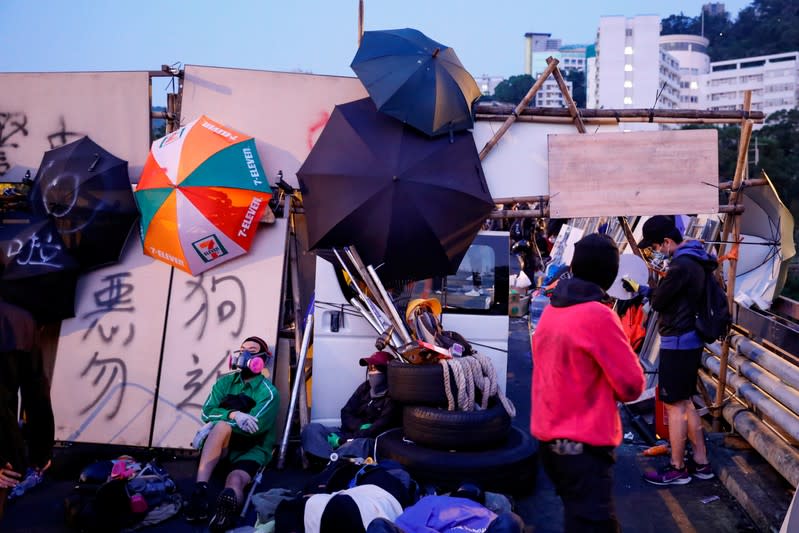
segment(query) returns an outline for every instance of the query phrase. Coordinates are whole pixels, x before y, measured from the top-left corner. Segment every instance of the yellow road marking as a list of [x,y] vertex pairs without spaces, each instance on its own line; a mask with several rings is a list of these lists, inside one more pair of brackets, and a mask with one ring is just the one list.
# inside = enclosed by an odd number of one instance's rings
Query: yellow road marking
[[658,493],[671,513],[680,531],[684,533],[696,533],[696,529],[692,526],[691,522],[680,505],[669,490],[657,490]]

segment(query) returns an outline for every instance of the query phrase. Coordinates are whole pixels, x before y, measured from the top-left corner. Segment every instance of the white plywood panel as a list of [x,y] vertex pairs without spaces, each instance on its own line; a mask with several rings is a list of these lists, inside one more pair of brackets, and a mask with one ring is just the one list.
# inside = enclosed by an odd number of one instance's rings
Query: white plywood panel
[[182,106],[182,122],[187,123],[203,114],[253,136],[270,183],[275,183],[278,170],[283,172],[285,181],[297,186],[296,174],[328,120],[334,106],[369,96],[357,78],[296,73],[288,73],[186,65],[185,71]]
[[[571,134],[576,132],[576,127],[571,124],[552,124],[517,122],[512,125],[482,162],[484,172],[489,190],[496,203],[510,202],[515,198],[535,196],[545,196],[549,194],[547,140],[549,134]],[[473,134],[478,153],[500,128],[503,122],[480,120],[475,123]],[[618,132],[617,126],[604,126],[600,128],[592,128],[593,133]]]
[[149,147],[150,128],[149,107],[149,78],[147,72],[75,72],[69,73],[0,73],[0,177],[16,165],[37,168],[45,151],[89,135],[93,140],[118,157],[128,161],[132,176],[138,174],[146,159]]
[[617,133],[605,135],[550,135],[548,139],[550,206],[550,215],[554,218],[569,218],[599,216],[704,213],[718,213],[718,156],[717,133],[715,129]]
[[153,411],[159,358],[164,327],[170,272],[170,267],[143,255],[137,234],[129,239],[121,263],[81,276],[76,293],[76,317],[62,322],[51,391],[58,440],[148,446]]
[[273,225],[261,225],[249,253],[195,277],[175,269],[170,296],[158,400],[153,435],[153,447],[187,448],[200,426],[200,409],[218,376],[228,371],[228,357],[231,352],[238,349],[242,340],[248,336],[257,335],[266,341],[274,353],[276,344],[283,285],[288,223],[285,219],[278,219]]

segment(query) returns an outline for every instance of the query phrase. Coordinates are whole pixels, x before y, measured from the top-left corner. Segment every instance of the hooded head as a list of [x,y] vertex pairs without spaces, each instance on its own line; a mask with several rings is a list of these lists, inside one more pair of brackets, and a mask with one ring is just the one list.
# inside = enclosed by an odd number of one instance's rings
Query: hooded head
[[617,275],[619,266],[619,252],[616,243],[607,235],[595,233],[584,237],[576,243],[571,264],[571,270],[574,277],[594,283],[606,291],[613,283]]

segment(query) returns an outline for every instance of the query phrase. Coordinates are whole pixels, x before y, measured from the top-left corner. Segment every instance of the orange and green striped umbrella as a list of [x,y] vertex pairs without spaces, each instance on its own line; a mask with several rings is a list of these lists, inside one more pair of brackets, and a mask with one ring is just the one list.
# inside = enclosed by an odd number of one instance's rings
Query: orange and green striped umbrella
[[258,224],[271,196],[271,189],[257,153],[253,138],[210,119],[204,115],[153,143],[135,193],[141,216],[141,236],[146,254],[194,275],[248,252]]

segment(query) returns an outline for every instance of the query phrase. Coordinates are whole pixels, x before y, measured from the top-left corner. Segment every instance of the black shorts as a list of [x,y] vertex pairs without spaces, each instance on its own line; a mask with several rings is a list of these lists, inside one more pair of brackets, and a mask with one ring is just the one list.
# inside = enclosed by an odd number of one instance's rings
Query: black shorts
[[704,347],[687,350],[661,349],[660,354],[658,382],[659,386],[659,399],[665,403],[670,404],[689,399],[696,393],[696,387],[698,371],[701,365],[701,358]]

